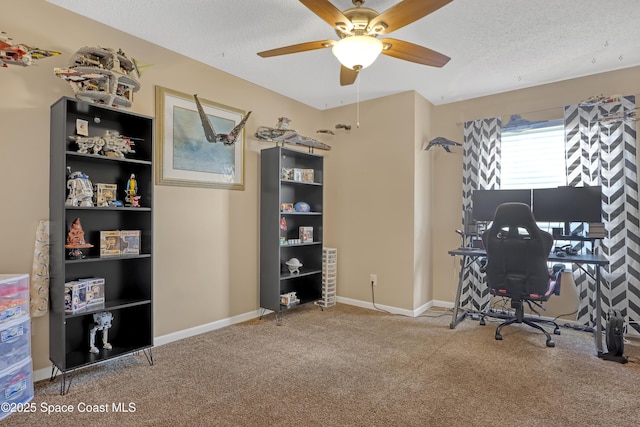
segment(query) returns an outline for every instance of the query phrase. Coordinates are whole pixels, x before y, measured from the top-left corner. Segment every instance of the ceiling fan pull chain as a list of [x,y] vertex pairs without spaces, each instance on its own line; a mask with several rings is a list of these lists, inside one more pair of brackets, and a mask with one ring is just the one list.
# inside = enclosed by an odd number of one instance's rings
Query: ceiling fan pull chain
[[359,119],[360,115],[359,100],[359,95],[360,81],[362,78],[361,76],[361,78],[357,80],[356,85],[357,97],[357,101],[356,106],[357,110],[356,127],[359,128]]

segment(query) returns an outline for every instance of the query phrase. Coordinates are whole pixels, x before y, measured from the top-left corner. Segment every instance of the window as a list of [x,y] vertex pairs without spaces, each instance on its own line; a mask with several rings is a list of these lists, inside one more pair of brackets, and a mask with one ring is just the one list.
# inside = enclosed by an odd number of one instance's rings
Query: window
[[[548,126],[538,128],[513,131],[503,129],[501,147],[501,189],[515,189],[550,188],[567,185],[565,164],[564,129],[563,121],[550,121]],[[538,226],[550,232],[552,227],[563,227],[561,223],[546,223],[539,222]]]
[[501,189],[544,188],[554,187],[567,185],[565,168],[564,125],[555,121],[546,127],[516,131],[503,130],[501,146]]

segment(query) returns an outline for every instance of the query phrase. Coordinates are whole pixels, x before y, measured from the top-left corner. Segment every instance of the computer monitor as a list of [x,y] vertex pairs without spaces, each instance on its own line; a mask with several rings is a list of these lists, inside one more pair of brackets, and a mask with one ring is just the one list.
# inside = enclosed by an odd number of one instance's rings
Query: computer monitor
[[601,222],[602,214],[602,191],[601,186],[586,186],[584,187],[563,187],[539,189],[533,189],[533,213],[536,221],[545,222]]
[[495,211],[498,206],[504,203],[511,202],[517,202],[524,203],[531,206],[531,189],[501,189],[499,190],[474,190],[472,194],[472,216],[475,221],[492,221],[494,217]]

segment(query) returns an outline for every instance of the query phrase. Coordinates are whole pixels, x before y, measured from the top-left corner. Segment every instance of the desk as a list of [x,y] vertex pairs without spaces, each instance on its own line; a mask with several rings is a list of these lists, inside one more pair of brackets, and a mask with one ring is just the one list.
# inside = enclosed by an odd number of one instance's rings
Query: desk
[[[568,263],[580,265],[591,265],[595,266],[596,297],[595,336],[595,343],[598,357],[603,357],[604,355],[602,340],[601,307],[601,268],[609,264],[609,262],[604,256],[590,254],[568,255],[564,257],[559,257],[552,253],[547,259],[552,262]],[[463,313],[460,317],[458,314],[463,283],[464,272],[475,260],[486,255],[485,249],[467,248],[459,248],[447,252],[452,256],[462,256],[462,267],[460,272],[458,285],[452,320],[449,328],[454,329],[460,322],[466,318],[468,312]]]

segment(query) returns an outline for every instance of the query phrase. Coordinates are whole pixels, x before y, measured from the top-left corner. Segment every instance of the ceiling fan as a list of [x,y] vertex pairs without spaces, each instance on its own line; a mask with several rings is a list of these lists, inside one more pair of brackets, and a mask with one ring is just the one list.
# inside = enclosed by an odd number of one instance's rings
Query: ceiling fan
[[341,63],[340,84],[344,86],[354,83],[360,70],[372,64],[380,53],[400,59],[429,66],[442,67],[451,59],[447,56],[424,47],[405,41],[389,38],[378,39],[378,36],[392,32],[424,17],[451,2],[453,0],[404,0],[380,14],[373,9],[362,7],[364,0],[351,0],[355,7],[341,12],[327,0],[299,0],[309,9],[334,28],[340,40],[324,40],[302,43],[261,52],[257,54],[263,58],[332,47],[333,53]]

